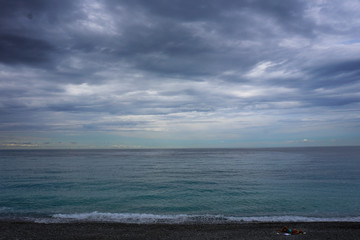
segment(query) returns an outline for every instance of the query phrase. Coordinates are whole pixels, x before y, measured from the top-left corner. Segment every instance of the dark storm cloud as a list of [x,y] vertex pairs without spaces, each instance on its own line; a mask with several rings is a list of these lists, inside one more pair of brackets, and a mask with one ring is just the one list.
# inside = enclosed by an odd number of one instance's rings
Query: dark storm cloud
[[8,64],[24,63],[25,64],[33,64],[42,63],[51,60],[50,55],[54,48],[53,46],[46,42],[38,39],[33,39],[25,37],[13,35],[0,35],[0,62]]
[[[76,1],[65,0],[61,1],[57,1],[31,0],[32,1],[17,0],[9,1],[5,0],[1,0],[0,17],[1,21],[0,25],[3,30],[12,32],[13,33],[18,30],[22,30],[22,34],[26,33],[29,34],[36,34],[33,30],[48,24],[57,24],[65,22],[70,19],[65,18],[65,16],[68,16],[68,12],[77,9],[72,9],[77,6]],[[38,33],[50,29],[38,29]],[[35,24],[34,28],[30,27]],[[41,20],[41,26],[39,25]]]
[[[212,0],[192,1],[188,0],[184,1],[179,0],[171,1],[154,1],[152,2],[144,0],[138,0],[125,3],[143,9],[153,15],[170,19],[174,19],[182,21],[203,21],[218,22],[220,23],[227,20],[226,13],[231,12],[236,12],[249,11],[250,14],[264,14],[277,20],[281,24],[287,25],[289,23],[301,22],[305,23],[306,22],[303,18],[303,12],[305,9],[305,4],[300,1],[266,1],[260,0],[230,1]],[[241,26],[241,22],[233,23],[233,25],[240,24]],[[295,24],[291,29],[295,30],[294,28]]]
[[213,51],[211,47],[205,42],[197,37],[191,32],[182,26],[162,22],[150,27],[145,27],[141,26],[135,27],[130,27],[124,31],[125,38],[120,39],[120,43],[116,45],[115,54],[121,59],[126,59],[137,67],[144,70],[157,73],[174,73],[187,75],[192,74],[206,74],[207,70],[198,67],[205,59],[204,57],[209,56]]
[[67,47],[63,37],[59,33],[56,29],[61,28],[63,23],[69,23],[69,14],[75,6],[72,1],[45,1],[39,0],[29,1],[16,0],[12,1],[0,1],[0,62],[10,65],[15,64],[20,64],[44,68],[53,70],[59,60],[66,52],[65,47]]
[[348,60],[330,63],[329,64],[317,66],[317,68],[310,69],[309,72],[317,81],[315,81],[313,86],[316,87],[335,85],[335,86],[348,84],[352,82],[359,81],[360,77],[360,59],[356,59],[354,60]]
[[[11,48],[4,52],[3,60],[26,63],[49,60],[48,56],[52,53],[53,60],[59,62],[71,54],[93,54],[98,58],[108,62],[121,60],[132,64],[136,67],[148,71],[161,74],[198,75],[215,74],[228,68],[246,68],[256,63],[259,57],[269,57],[274,53],[268,49],[277,39],[277,33],[272,32],[271,26],[261,27],[272,21],[286,30],[300,34],[304,31],[297,28],[305,28],[311,32],[312,28],[303,27],[310,25],[303,18],[304,5],[296,1],[289,2],[247,1],[205,1],[201,2],[185,1],[178,2],[168,1],[107,1],[107,8],[115,20],[114,32],[119,30],[120,36],[107,36],[99,32],[87,31],[82,24],[75,29],[71,29],[71,25],[88,19],[86,8],[91,2],[79,2],[73,3],[66,1],[60,5],[54,1],[36,1],[32,4],[21,1],[16,1],[12,4],[4,4],[4,9],[8,8],[6,12],[14,12],[6,15],[5,21],[7,31],[17,35],[13,35],[19,44],[14,41]],[[238,46],[235,53],[232,45],[227,46],[224,40],[232,41],[243,40],[258,41],[265,37],[268,42],[266,46],[260,45],[250,51],[248,46]],[[136,20],[138,10],[143,13],[145,20],[140,22]],[[126,21],[117,21],[117,17],[123,15],[126,11]],[[193,24],[205,24],[199,29]],[[80,74],[85,74],[89,71],[81,71]],[[121,12],[116,6],[124,8]],[[219,39],[210,39],[212,35]],[[44,40],[36,39],[35,36]],[[28,13],[33,17],[29,18]],[[200,29],[204,34],[199,33]],[[20,45],[21,40],[24,44]]]
[[[288,31],[293,33],[311,35],[312,31],[309,21],[302,18],[305,6],[296,1],[289,2],[279,1],[272,3],[268,1],[205,1],[201,2],[187,1],[181,1],[181,5],[178,1],[135,1],[120,3],[116,1],[118,5],[126,4],[127,11],[143,11],[146,17],[151,22],[145,22],[141,24],[132,24],[132,18],[128,19],[129,23],[125,28],[124,37],[119,39],[120,44],[115,48],[119,55],[132,60],[137,67],[149,71],[159,73],[173,73],[182,75],[195,74],[203,75],[216,73],[231,68],[243,69],[256,63],[260,57],[269,57],[273,55],[273,51],[269,51],[269,46],[277,43],[279,36],[267,23],[275,24],[281,27],[283,31]],[[250,50],[249,46],[240,44],[234,49],[232,42],[245,41],[267,41],[266,45],[260,44]],[[113,10],[114,15],[119,13]]]
[[[120,2],[109,2],[108,8],[112,10],[113,18],[124,13],[116,9],[114,5],[125,6],[125,11],[129,12],[126,22],[116,22],[116,30],[123,29],[121,36],[109,37],[79,28],[75,29],[68,28],[75,22],[86,20],[86,12],[76,11],[75,7],[86,6],[86,1],[83,5],[66,2],[62,5],[47,2],[37,1],[31,4],[20,1],[11,4],[5,4],[5,8],[9,8],[7,12],[14,12],[5,21],[8,32],[19,34],[18,38],[31,40],[41,36],[44,46],[57,45],[57,52],[53,54],[54,60],[59,61],[70,54],[83,53],[93,53],[108,61],[116,59],[126,61],[142,69],[156,73],[197,74],[212,74],[216,71],[221,71],[227,65],[240,67],[255,63],[257,59],[251,59],[255,52],[248,52],[246,47],[239,49],[238,54],[231,54],[232,48],[222,44],[223,38],[211,45],[207,41],[206,36],[196,36],[197,29],[192,29],[181,24],[196,21],[206,21],[205,31],[214,31],[225,39],[252,39],[271,34],[271,30],[264,28],[254,32],[251,17],[259,15],[256,11],[265,12],[269,18],[275,20],[280,24],[294,22],[294,26],[304,26],[304,22],[296,18],[296,14],[291,15],[284,13],[300,11],[299,4],[289,4],[285,3],[269,4],[268,12],[261,2],[233,2],[221,3],[217,1],[206,1],[200,4],[188,1],[179,4],[171,2],[156,2],[140,1],[136,3]],[[23,50],[22,46],[13,45],[18,54],[6,54],[12,56],[12,61],[24,62],[30,57],[24,51],[24,57],[19,54]],[[149,20],[150,27],[144,22],[137,22],[132,18],[131,14],[141,9]],[[45,58],[54,48],[41,48],[33,50],[38,53],[40,60],[50,60]],[[232,16],[231,13],[234,9],[242,14]],[[264,49],[260,49],[262,55],[269,54]],[[52,29],[61,29],[61,32],[51,32]],[[224,64],[219,64],[219,57]],[[262,21],[269,21],[265,17]],[[32,17],[28,17],[28,12]]]

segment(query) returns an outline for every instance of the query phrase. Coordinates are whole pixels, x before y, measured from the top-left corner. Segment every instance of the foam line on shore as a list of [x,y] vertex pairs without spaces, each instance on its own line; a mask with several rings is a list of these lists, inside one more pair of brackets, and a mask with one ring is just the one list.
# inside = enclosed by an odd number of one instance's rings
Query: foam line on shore
[[166,223],[170,224],[187,223],[227,223],[250,222],[360,222],[360,216],[354,217],[315,217],[293,216],[268,216],[246,217],[241,217],[217,215],[190,215],[186,214],[170,215],[163,215],[140,213],[104,213],[94,211],[96,212],[71,214],[54,214],[50,218],[34,219],[35,222],[59,223],[64,222],[106,222],[129,223],[145,224],[154,223]]

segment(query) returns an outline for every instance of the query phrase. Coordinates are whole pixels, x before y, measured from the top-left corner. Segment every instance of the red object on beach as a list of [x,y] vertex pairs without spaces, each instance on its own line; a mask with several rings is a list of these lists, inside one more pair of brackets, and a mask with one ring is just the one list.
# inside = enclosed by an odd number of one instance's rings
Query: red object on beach
[[286,226],[284,226],[279,232],[285,233],[293,235],[303,234],[305,233],[301,230],[293,229]]

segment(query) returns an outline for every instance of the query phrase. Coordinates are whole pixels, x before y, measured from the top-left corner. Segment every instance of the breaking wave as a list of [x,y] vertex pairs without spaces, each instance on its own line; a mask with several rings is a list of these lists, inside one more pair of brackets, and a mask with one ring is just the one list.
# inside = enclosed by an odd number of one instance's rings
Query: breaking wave
[[354,217],[333,217],[329,218],[315,217],[291,216],[273,216],[251,217],[237,217],[218,215],[190,215],[186,214],[170,215],[164,215],[133,213],[104,213],[95,211],[90,213],[64,214],[55,214],[50,217],[52,218],[34,219],[35,222],[52,223],[86,222],[105,222],[124,223],[147,224],[155,224],[164,223],[168,224],[195,223],[206,223],[210,224],[219,223],[230,223],[263,222],[360,222],[360,216]]

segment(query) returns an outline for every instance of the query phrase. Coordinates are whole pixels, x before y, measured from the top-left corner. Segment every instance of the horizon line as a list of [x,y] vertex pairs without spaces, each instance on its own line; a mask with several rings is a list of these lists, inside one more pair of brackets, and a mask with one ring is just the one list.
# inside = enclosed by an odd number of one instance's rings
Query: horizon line
[[13,150],[18,150],[22,151],[31,150],[86,150],[172,150],[203,149],[278,149],[289,148],[287,149],[294,148],[332,148],[353,147],[360,147],[360,145],[321,145],[317,146],[286,146],[264,147],[148,147],[130,148],[132,147],[126,148],[0,148],[0,151]]

